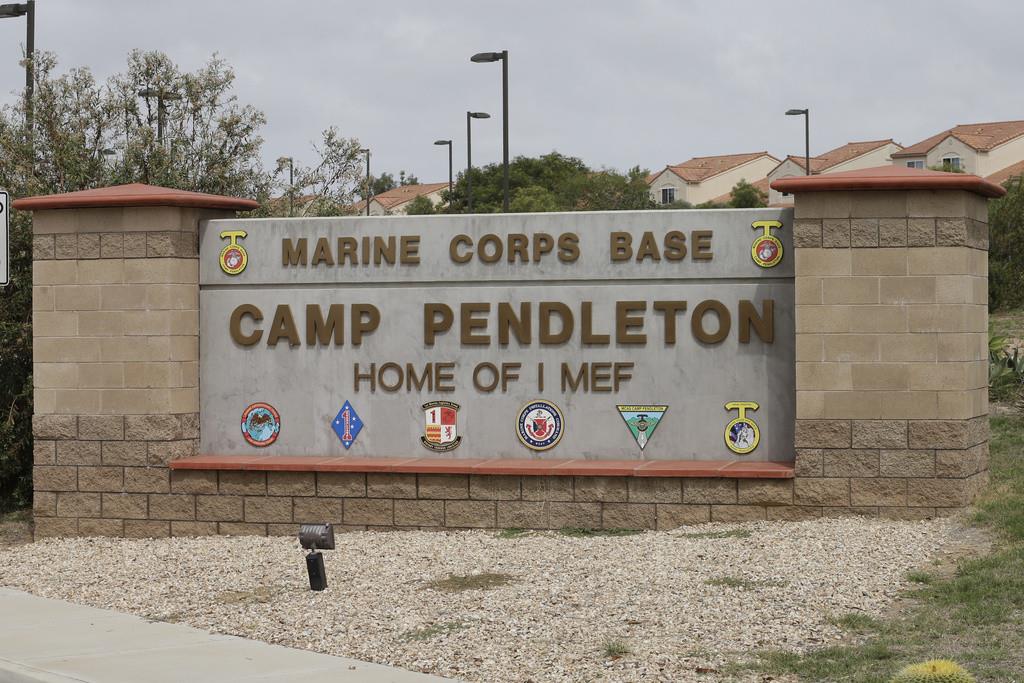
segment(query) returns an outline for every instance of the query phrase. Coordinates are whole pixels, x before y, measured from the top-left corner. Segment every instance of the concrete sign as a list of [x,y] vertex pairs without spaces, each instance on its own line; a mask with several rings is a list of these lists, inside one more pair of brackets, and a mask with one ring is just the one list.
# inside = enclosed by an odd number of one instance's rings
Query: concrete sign
[[8,192],[4,191],[0,191],[0,286],[7,285],[10,281],[10,255],[9,239],[10,226],[9,209],[10,205]]
[[790,460],[792,455],[795,394],[792,211],[787,209],[617,212],[351,218],[214,220],[200,229],[201,453],[332,456],[393,457]]

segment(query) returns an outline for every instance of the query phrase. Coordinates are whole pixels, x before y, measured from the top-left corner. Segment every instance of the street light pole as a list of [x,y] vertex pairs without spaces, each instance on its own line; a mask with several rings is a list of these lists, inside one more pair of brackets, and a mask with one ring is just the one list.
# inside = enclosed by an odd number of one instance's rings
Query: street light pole
[[503,50],[499,52],[491,52],[477,53],[470,58],[473,63],[486,63],[502,60],[503,138],[503,212],[509,212],[510,199],[509,178],[509,147],[508,114],[508,50]]
[[138,96],[148,99],[151,97],[157,97],[157,140],[158,144],[162,144],[166,106],[165,101],[174,101],[182,99],[182,96],[172,91],[165,91],[150,87],[146,87],[137,92]]
[[27,16],[26,59],[26,125],[29,135],[31,148],[34,138],[33,131],[34,59],[35,5],[35,0],[29,0],[25,3],[17,3],[0,5],[0,18],[13,18],[21,16]]
[[809,152],[809,109],[805,108],[806,109],[792,109],[785,111],[786,115],[802,115],[805,119],[805,175],[811,175],[810,159]]
[[370,202],[372,198],[372,188],[370,172],[370,150],[366,148],[358,150],[366,155],[366,203],[365,214],[368,218],[370,214]]
[[475,112],[467,111],[467,170],[466,175],[467,197],[467,212],[472,212],[472,196],[471,173],[472,167],[471,144],[471,119],[482,119],[490,118],[490,114],[483,112]]
[[453,187],[453,157],[452,140],[435,140],[434,145],[448,146],[448,188],[449,192],[448,199],[448,212],[450,213],[452,209]]

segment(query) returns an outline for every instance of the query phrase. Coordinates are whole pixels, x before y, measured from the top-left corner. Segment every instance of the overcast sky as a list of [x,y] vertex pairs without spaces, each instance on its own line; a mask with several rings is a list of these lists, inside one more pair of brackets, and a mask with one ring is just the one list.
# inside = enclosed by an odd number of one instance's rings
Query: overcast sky
[[[407,169],[425,182],[446,180],[446,154],[433,140],[453,137],[457,170],[465,165],[465,110],[490,111],[492,120],[474,122],[474,164],[501,160],[500,64],[470,64],[473,52],[509,49],[511,155],[537,155],[553,150],[582,157],[590,166],[658,168],[696,156],[767,150],[777,156],[803,153],[803,120],[782,115],[790,107],[810,107],[812,155],[850,141],[889,138],[907,145],[958,123],[1024,119],[1020,30],[1024,23],[1024,4],[1018,0],[965,1],[909,0],[806,1],[518,0],[345,2],[228,0],[141,1],[137,0],[37,0],[36,47],[58,53],[60,67],[89,66],[100,80],[122,69],[130,49],[162,50],[185,69],[196,69],[216,51],[235,67],[237,97],[266,112],[264,159],[269,163],[281,154],[311,162],[310,142],[330,124],[372,149],[374,171]],[[0,91],[8,102],[24,80],[18,61],[25,34],[25,19],[0,19]]]

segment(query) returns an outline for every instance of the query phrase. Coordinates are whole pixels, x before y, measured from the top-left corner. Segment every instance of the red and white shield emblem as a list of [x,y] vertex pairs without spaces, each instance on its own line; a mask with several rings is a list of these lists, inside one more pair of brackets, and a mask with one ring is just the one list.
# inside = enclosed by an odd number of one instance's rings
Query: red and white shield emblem
[[434,401],[422,405],[424,416],[424,436],[420,439],[423,446],[433,451],[442,452],[452,450],[458,446],[461,441],[461,437],[458,433],[457,416],[460,405],[447,401]]

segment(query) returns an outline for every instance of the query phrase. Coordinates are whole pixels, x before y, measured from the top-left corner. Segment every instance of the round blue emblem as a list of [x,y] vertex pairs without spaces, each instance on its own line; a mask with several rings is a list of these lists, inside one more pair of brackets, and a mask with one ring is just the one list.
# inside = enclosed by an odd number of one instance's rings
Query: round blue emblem
[[243,412],[241,420],[241,432],[246,441],[251,445],[258,447],[268,446],[277,440],[280,430],[280,417],[278,411],[272,406],[266,403],[255,403],[248,406]]
[[559,441],[562,435],[564,427],[564,420],[560,409],[553,403],[543,400],[534,400],[523,407],[518,417],[517,424],[517,434],[521,442],[530,449],[540,451],[547,450],[555,446]]

